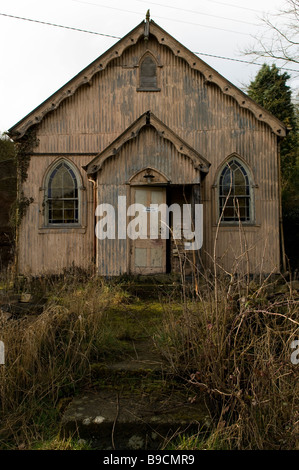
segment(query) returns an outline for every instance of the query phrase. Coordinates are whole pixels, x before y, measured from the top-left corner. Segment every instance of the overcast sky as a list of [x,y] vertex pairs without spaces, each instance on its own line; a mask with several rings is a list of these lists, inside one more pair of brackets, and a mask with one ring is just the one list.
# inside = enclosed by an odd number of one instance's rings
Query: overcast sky
[[[264,13],[274,13],[284,6],[284,0],[195,0],[189,0],[184,2],[177,0],[156,0],[152,2],[143,0],[107,0],[0,0],[0,13],[72,27],[119,37],[123,37],[145,18],[146,10],[150,8],[151,18],[184,45],[192,51],[244,60],[253,60],[242,55],[241,51],[253,44],[256,36],[260,34],[270,37],[261,20]],[[117,39],[59,28],[7,17],[0,16],[0,33],[1,55],[0,78],[0,132],[6,131],[26,115],[90,63],[115,43]],[[200,57],[235,85],[242,88],[252,80],[258,71],[259,67],[238,62],[201,56]],[[299,85],[299,75],[289,72],[292,77],[289,83],[296,93]],[[293,63],[285,67],[298,68]]]

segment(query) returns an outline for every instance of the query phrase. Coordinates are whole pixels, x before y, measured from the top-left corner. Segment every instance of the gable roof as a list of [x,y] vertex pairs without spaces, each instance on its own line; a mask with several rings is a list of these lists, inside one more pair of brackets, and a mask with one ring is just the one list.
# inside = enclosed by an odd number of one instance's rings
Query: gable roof
[[176,148],[179,153],[188,157],[192,160],[194,168],[206,173],[209,171],[210,163],[202,156],[160,120],[150,111],[145,112],[136,120],[119,136],[94,158],[93,158],[89,164],[83,167],[89,176],[100,171],[105,161],[111,157],[119,153],[124,144],[132,139],[136,138],[144,127],[149,126],[153,127],[162,138],[171,142]]
[[30,127],[39,123],[50,112],[56,109],[62,101],[73,95],[80,86],[90,82],[94,75],[105,69],[110,62],[117,57],[120,57],[127,48],[137,43],[139,39],[143,36],[148,38],[149,34],[153,35],[161,45],[164,45],[170,48],[175,56],[180,57],[186,61],[192,69],[199,71],[204,76],[207,83],[213,83],[219,86],[223,93],[232,97],[237,101],[240,107],[250,110],[258,120],[262,121],[269,125],[273,132],[279,136],[284,137],[286,134],[286,128],[284,124],[231,83],[164,30],[152,20],[144,22],[143,21],[103,54],[80,72],[72,79],[11,128],[9,129],[8,133],[10,137],[16,140],[22,137]]

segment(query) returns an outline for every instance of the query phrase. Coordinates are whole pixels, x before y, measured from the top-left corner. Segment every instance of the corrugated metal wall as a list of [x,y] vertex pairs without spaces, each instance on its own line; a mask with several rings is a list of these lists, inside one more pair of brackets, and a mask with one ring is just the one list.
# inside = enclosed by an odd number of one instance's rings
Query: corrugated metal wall
[[[57,160],[57,156],[32,156],[30,163],[27,181],[23,184],[24,194],[33,197],[34,201],[29,207],[21,225],[19,245],[19,272],[34,275],[62,272],[63,268],[68,268],[74,265],[86,268],[91,267],[93,255],[93,228],[94,224],[92,184],[87,180],[86,173],[82,170],[83,185],[85,189],[81,190],[82,210],[84,211],[83,224],[86,228],[78,229],[47,229],[43,228],[44,219],[43,210],[43,202],[44,192],[42,187],[43,179],[52,163]],[[88,163],[89,157],[78,156],[69,158],[81,171],[81,166]]]
[[[99,153],[144,112],[150,110],[162,121],[212,164],[204,183],[204,251],[213,252],[216,216],[213,186],[217,169],[230,154],[237,153],[248,163],[258,188],[255,188],[256,226],[244,228],[251,251],[251,271],[263,260],[263,270],[267,272],[279,265],[278,208],[277,160],[276,138],[268,125],[257,120],[249,110],[240,107],[234,98],[224,95],[217,85],[205,82],[201,73],[190,68],[184,60],[173,55],[169,48],[161,45],[152,37],[147,43],[142,40],[124,52],[122,56],[112,61],[105,69],[94,76],[90,85],[84,85],[72,96],[61,103],[58,109],[48,114],[38,126],[39,145],[35,151],[37,155],[31,161],[30,176],[25,186],[26,195],[33,196],[47,166],[56,156],[74,154],[71,157],[79,167],[91,160],[93,154]],[[20,270],[31,267],[34,273],[60,266],[66,261],[86,265],[92,259],[93,232],[92,206],[90,202],[88,230],[85,234],[38,234],[36,226],[37,210],[36,201],[31,207],[23,227],[20,249]],[[103,170],[107,178],[106,184],[122,185],[124,178],[129,178],[134,172],[146,165],[155,166],[167,175],[171,174],[174,167],[178,164],[177,181],[183,182],[194,175],[190,159],[176,155],[170,143],[150,139],[146,143],[151,145],[152,153],[145,155],[143,137],[126,145],[126,157],[115,156],[115,165],[111,160]],[[138,66],[140,59],[148,48],[154,54],[158,64],[158,86],[161,92],[138,92]],[[238,245],[239,235],[235,228],[222,227],[220,231],[217,252],[218,257],[230,250],[225,258],[232,258],[232,248]],[[119,272],[126,268],[123,261],[115,253],[115,263],[111,260],[111,266],[119,264]],[[49,253],[52,248],[61,254],[59,258],[50,260]],[[102,266],[106,266],[106,252],[100,255]],[[104,188],[98,188],[99,200],[103,197]],[[91,183],[86,182],[88,193],[91,199]],[[120,243],[121,252],[125,253],[124,243]],[[29,252],[34,245],[35,257]],[[209,256],[204,261],[209,264]]]
[[[102,169],[98,174],[97,184],[98,188],[98,203],[108,203],[117,209],[118,196],[127,196],[127,205],[130,205],[130,187],[127,183],[131,176],[139,170],[148,166],[154,168],[163,173],[172,184],[179,185],[200,183],[200,177],[199,170],[195,169],[191,159],[179,153],[172,143],[164,139],[151,127],[147,127],[142,129],[137,138],[127,142],[116,156],[109,158],[104,164]],[[129,245],[126,240],[105,240],[97,240],[97,263],[100,274],[107,275],[113,275],[125,273],[129,266],[128,258],[129,254]]]

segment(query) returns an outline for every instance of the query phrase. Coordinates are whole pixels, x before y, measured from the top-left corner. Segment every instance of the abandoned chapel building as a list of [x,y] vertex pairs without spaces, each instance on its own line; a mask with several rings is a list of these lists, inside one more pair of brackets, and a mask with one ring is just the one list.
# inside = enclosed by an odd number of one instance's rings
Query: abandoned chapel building
[[[22,183],[22,194],[31,201],[21,222],[18,238],[18,271],[23,274],[38,275],[56,273],[74,265],[85,268],[95,265],[99,275],[146,274],[177,272],[184,265],[187,271],[193,263],[209,268],[214,258],[225,270],[244,269],[243,256],[251,273],[279,271],[281,254],[280,229],[280,183],[279,142],[286,134],[286,128],[277,118],[265,110],[147,17],[134,29],[9,130],[10,137],[16,142],[33,141],[28,161],[27,176]],[[203,242],[201,249],[188,251],[183,238],[175,239],[172,235],[174,227],[170,216],[170,238],[97,237],[95,231],[98,220],[97,207],[103,203],[112,205],[117,213],[119,196],[125,196],[126,204],[141,203],[147,208],[154,204],[188,204],[193,214],[195,205],[202,204],[203,216],[202,224]]]

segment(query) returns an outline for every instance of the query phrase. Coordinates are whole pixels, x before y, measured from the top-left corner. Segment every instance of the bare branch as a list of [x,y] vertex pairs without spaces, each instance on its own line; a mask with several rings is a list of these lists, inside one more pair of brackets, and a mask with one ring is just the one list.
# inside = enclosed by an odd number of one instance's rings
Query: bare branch
[[[275,14],[261,18],[261,21],[265,24],[272,36],[271,39],[266,39],[264,34],[258,37],[255,37],[255,45],[250,46],[249,48],[241,52],[245,55],[251,55],[255,57],[261,57],[284,61],[286,63],[290,62],[298,64],[299,62],[299,0],[286,0],[286,8],[279,11]],[[281,21],[283,18],[283,25],[281,25]]]

